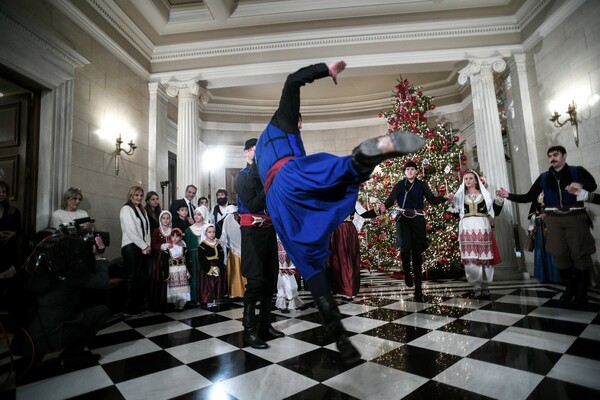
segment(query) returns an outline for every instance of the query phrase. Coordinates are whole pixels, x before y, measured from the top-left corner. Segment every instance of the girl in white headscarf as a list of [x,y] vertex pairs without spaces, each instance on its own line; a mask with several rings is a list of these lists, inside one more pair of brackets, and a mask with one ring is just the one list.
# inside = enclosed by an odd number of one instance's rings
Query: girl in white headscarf
[[493,220],[495,215],[499,214],[502,208],[502,203],[493,201],[484,184],[476,172],[470,170],[463,175],[463,182],[453,197],[454,206],[460,217],[459,228],[459,234],[461,257],[467,279],[474,288],[474,296],[478,299],[491,299],[489,285],[493,279],[493,266],[496,262],[494,255]]
[[154,259],[150,280],[150,293],[149,306],[152,311],[166,311],[166,281],[169,275],[168,258],[169,260],[168,250],[172,227],[172,217],[170,212],[165,210],[160,213],[158,219],[159,225],[152,233],[151,242],[152,252]]

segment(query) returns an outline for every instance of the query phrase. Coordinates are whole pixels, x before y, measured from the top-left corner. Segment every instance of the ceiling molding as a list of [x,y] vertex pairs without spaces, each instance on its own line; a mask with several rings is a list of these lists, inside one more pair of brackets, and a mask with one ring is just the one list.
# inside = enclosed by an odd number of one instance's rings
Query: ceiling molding
[[68,17],[77,25],[102,45],[110,52],[139,76],[144,79],[150,81],[151,76],[149,71],[137,61],[125,50],[68,0],[49,0],[52,5],[56,7]]

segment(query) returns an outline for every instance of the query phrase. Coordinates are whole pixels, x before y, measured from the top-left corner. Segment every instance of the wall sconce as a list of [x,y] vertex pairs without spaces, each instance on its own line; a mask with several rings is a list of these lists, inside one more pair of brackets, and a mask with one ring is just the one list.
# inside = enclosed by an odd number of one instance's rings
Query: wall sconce
[[133,140],[130,140],[128,144],[129,148],[128,152],[124,149],[120,147],[123,142],[122,138],[121,140],[121,136],[120,133],[118,137],[116,140],[116,146],[114,154],[115,154],[115,171],[117,176],[119,172],[119,160],[121,156],[121,152],[125,153],[127,155],[133,155],[135,150],[138,147],[134,144]]
[[559,128],[563,126],[568,122],[570,122],[572,126],[573,134],[575,143],[578,148],[579,142],[578,126],[577,113],[577,106],[574,100],[568,105],[567,114],[570,116],[561,123],[559,120],[560,114],[555,110],[551,116],[550,120],[554,125],[554,127]]

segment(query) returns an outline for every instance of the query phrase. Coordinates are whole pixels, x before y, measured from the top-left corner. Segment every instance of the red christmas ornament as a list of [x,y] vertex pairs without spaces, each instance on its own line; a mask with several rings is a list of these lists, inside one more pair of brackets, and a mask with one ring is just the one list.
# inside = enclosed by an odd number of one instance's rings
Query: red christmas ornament
[[430,224],[426,224],[426,230],[429,231],[433,228],[432,227]]
[[436,151],[437,147],[435,145],[431,145],[430,148],[431,151]]
[[447,145],[443,145],[442,148],[443,151],[447,151],[448,150],[448,146]]
[[455,165],[454,170],[458,172],[459,170],[460,172],[460,165]]
[[454,136],[453,138],[454,142],[458,142],[459,141],[459,137],[458,136]]
[[437,107],[433,104],[430,104],[429,109],[431,110],[433,110]]

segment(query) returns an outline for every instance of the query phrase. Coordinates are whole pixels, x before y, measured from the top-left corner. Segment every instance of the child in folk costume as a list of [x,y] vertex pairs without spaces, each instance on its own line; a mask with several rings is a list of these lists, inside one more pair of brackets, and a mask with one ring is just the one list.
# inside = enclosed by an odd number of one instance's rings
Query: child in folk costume
[[222,295],[222,284],[221,280],[225,278],[224,251],[219,241],[215,238],[216,234],[215,226],[212,224],[207,224],[205,231],[205,240],[201,242],[198,248],[198,259],[204,273],[200,282],[200,298],[202,302],[207,304],[207,309],[213,309],[217,307],[217,301],[221,299]]
[[154,257],[154,263],[151,271],[150,284],[150,309],[153,311],[164,311],[166,307],[166,290],[169,273],[169,268],[168,261],[170,257],[168,251],[171,244],[170,238],[172,229],[171,224],[172,217],[169,211],[165,210],[160,213],[158,218],[159,226],[153,230],[151,241],[152,253]]
[[175,310],[182,310],[186,302],[190,301],[190,289],[189,280],[191,277],[187,269],[185,259],[185,253],[186,249],[185,244],[182,239],[184,235],[182,231],[178,228],[173,228],[171,232],[170,241],[170,245],[168,249],[169,255],[169,275],[167,289],[167,302],[175,304]]
[[281,312],[288,313],[292,310],[298,309],[303,310],[307,308],[302,300],[298,297],[298,288],[296,278],[299,274],[293,263],[288,256],[278,236],[277,238],[278,251],[279,271],[277,285],[277,295],[275,305]]
[[247,281],[241,272],[241,230],[239,221],[240,219],[237,206],[229,205],[224,210],[226,215],[223,219],[222,231],[220,239],[225,252],[225,263],[227,266],[227,286],[230,299],[243,298]]
[[199,266],[198,256],[198,252],[197,252],[199,244],[205,239],[204,235],[206,226],[206,222],[202,209],[207,207],[203,206],[200,206],[194,210],[193,218],[194,223],[186,229],[184,238],[187,250],[187,266],[191,276],[190,282],[191,294],[191,303],[196,306],[200,305],[199,290],[202,278],[200,273],[201,269]]

